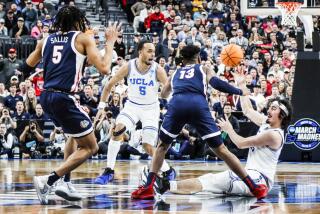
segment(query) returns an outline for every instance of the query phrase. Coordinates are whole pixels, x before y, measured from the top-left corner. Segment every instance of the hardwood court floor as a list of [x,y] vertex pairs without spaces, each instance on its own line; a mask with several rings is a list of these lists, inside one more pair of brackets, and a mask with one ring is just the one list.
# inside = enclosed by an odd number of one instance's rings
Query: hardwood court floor
[[[32,176],[47,174],[60,164],[60,160],[0,160],[0,213],[33,213],[57,214],[68,213],[87,213],[91,214],[106,213],[156,213],[182,213],[305,213],[320,213],[320,164],[279,163],[276,182],[272,191],[263,203],[257,203],[255,198],[245,197],[227,197],[204,193],[193,195],[178,195],[168,194],[164,195],[165,203],[158,203],[146,200],[135,201],[130,199],[130,193],[137,187],[139,180],[139,173],[148,162],[135,160],[129,161],[119,161],[116,166],[115,180],[110,184],[101,186],[93,183],[94,178],[99,174],[105,164],[103,160],[94,160],[86,162],[71,175],[76,187],[85,198],[80,202],[73,203],[65,201],[54,194],[50,195],[49,205],[45,206],[39,204],[32,182]],[[219,172],[225,170],[226,166],[221,162],[169,162],[178,172],[178,179],[184,179],[198,176],[208,172]]]

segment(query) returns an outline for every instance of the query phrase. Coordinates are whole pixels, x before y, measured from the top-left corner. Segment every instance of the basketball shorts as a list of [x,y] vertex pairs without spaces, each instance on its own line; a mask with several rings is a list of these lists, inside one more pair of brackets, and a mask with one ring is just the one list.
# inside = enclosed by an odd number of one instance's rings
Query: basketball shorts
[[76,137],[74,138],[82,137],[89,134],[93,131],[93,127],[89,116],[76,101],[75,97],[69,94],[64,93],[60,92],[48,91],[42,91],[40,98],[40,102],[44,111],[50,118],[54,124],[57,128],[61,128],[67,136]]
[[125,125],[126,129],[130,131],[134,130],[138,121],[141,121],[142,125],[142,142],[147,143],[155,147],[158,137],[158,132],[159,124],[160,110],[159,103],[148,105],[141,105],[137,104],[127,101],[124,107],[116,119],[116,124],[122,123],[121,124]]
[[[196,128],[197,131],[200,135],[203,140],[208,142],[221,134],[212,116],[207,102],[203,95],[178,94],[173,97],[170,101],[168,105],[168,110],[165,116],[164,120],[160,129],[160,138],[162,142],[167,143],[171,143],[173,139],[177,137],[181,131],[185,124],[189,124]],[[223,141],[215,141],[210,144],[211,146],[216,147],[220,145]]]
[[[202,186],[204,192],[210,192],[220,194],[240,195],[249,196],[253,196],[248,188],[241,178],[239,178],[236,174],[229,170],[227,171],[226,171],[214,174],[210,173],[203,175],[198,178]],[[269,191],[271,190],[271,186],[268,180],[264,175],[259,172],[255,170],[247,169],[249,170],[246,170],[248,174],[253,180],[256,184],[263,184],[268,186],[269,187]]]

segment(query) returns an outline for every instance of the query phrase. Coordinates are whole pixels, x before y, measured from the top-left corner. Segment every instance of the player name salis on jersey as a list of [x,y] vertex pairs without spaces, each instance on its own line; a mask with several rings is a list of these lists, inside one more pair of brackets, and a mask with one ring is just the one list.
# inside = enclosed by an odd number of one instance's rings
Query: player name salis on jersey
[[60,43],[67,43],[68,41],[68,37],[66,36],[56,36],[58,37],[54,37],[50,38],[50,42],[51,44]]

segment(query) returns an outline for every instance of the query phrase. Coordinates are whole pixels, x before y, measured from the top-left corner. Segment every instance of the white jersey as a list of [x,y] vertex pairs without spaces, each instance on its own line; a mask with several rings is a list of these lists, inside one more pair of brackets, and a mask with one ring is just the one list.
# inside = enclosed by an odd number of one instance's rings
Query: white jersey
[[265,124],[260,127],[260,128],[257,134],[259,135],[260,134],[268,130],[272,130],[276,131],[280,133],[282,137],[282,141],[281,146],[279,149],[275,150],[267,146],[257,147],[253,147],[249,148],[249,152],[245,169],[251,169],[259,171],[261,173],[267,177],[270,183],[271,187],[274,181],[274,178],[279,157],[283,146],[284,140],[284,132],[282,129],[278,128],[274,129],[270,128],[269,124]]
[[128,99],[133,103],[140,105],[144,105],[157,104],[158,102],[158,97],[159,83],[157,79],[157,70],[158,64],[155,62],[153,62],[148,71],[144,74],[143,74],[138,70],[137,65],[137,59],[133,59],[131,60],[130,60],[128,65],[129,69],[127,80],[128,86]]

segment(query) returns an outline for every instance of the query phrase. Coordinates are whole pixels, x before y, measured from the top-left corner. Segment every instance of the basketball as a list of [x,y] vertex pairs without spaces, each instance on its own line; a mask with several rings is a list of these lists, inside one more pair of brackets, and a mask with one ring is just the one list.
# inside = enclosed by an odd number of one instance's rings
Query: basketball
[[220,56],[222,61],[224,65],[231,67],[235,67],[238,65],[239,65],[243,58],[243,52],[240,46],[239,46],[235,44],[230,44],[226,46],[225,46],[222,51]]

